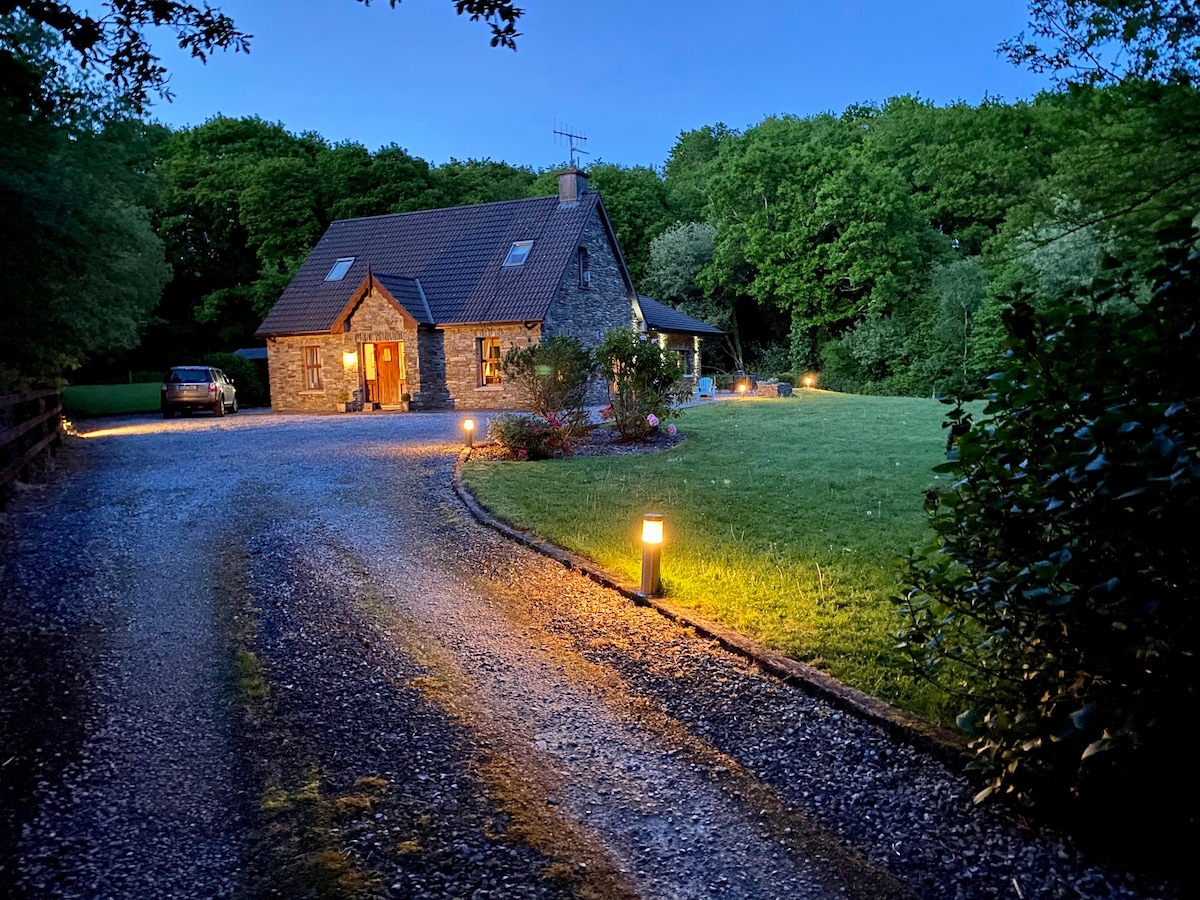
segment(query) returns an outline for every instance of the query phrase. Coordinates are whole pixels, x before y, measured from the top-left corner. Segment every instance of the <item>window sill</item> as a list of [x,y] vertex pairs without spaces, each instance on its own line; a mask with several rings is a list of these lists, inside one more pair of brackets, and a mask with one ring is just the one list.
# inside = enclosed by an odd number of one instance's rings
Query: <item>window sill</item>
[[482,391],[487,392],[499,392],[504,390],[503,385],[487,385],[485,386],[479,386],[474,390],[478,392]]

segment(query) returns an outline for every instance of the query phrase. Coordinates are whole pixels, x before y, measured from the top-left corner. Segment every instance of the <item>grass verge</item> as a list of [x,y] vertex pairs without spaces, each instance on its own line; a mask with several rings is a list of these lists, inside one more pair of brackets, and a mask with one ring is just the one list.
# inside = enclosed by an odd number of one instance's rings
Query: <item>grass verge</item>
[[77,385],[64,388],[63,395],[64,412],[70,416],[86,417],[158,411],[160,407],[160,382],[114,385]]
[[895,644],[898,619],[890,600],[896,589],[895,555],[929,538],[922,493],[938,483],[930,469],[944,458],[943,405],[927,399],[865,397],[806,390],[794,399],[746,399],[686,409],[679,423],[688,440],[671,451],[637,456],[586,457],[536,462],[469,462],[463,478],[484,505],[511,523],[590,558],[631,581],[638,581],[640,516],[647,511],[663,512],[667,524],[662,566],[664,591],[671,599],[800,660],[820,666],[849,685],[935,721],[948,722],[955,711],[942,693],[913,678]]

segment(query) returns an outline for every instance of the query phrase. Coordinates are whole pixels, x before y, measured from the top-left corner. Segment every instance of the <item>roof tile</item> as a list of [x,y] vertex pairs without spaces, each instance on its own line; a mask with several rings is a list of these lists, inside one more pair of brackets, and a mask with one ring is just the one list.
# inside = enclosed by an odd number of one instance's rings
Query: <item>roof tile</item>
[[[370,270],[421,324],[542,321],[577,247],[583,228],[599,202],[598,194],[589,191],[575,205],[564,205],[554,196],[336,221],[331,224],[255,334],[261,336],[329,332]],[[533,240],[531,253],[523,266],[502,266],[514,241]],[[324,281],[335,260],[354,256],[354,262],[343,279],[331,282]]]

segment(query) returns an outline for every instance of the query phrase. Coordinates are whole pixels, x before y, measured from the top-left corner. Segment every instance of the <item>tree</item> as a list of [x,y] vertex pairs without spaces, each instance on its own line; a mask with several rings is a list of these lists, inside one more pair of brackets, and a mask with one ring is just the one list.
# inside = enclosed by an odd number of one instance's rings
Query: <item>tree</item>
[[1195,295],[1200,288],[1200,259],[1194,232],[1173,237],[1153,275],[1153,295],[1145,302],[1139,272],[1114,268],[1075,295],[1040,313],[1018,297],[1004,315],[1009,347],[1004,369],[992,379],[994,392],[978,423],[959,406],[951,415],[951,460],[940,468],[955,481],[952,489],[927,495],[935,542],[902,561],[909,590],[899,601],[906,622],[902,638],[919,671],[962,696],[965,708],[958,724],[973,735],[976,763],[989,780],[979,799],[998,793],[1057,809],[1070,808],[1106,825],[1126,819],[1157,838],[1180,828],[1195,832],[1195,771],[1189,750],[1196,684],[1196,596],[1200,581],[1191,538],[1200,500],[1200,376],[1195,365],[1200,343]]
[[154,232],[147,205],[149,190],[143,173],[153,152],[156,128],[137,121],[113,121],[99,131],[61,127],[43,117],[15,116],[0,112],[0,297],[0,380],[12,385],[22,380],[47,381],[60,378],[94,355],[103,356],[134,347],[169,275],[162,244]]
[[982,392],[983,382],[972,370],[972,352],[977,335],[976,316],[987,295],[988,274],[976,256],[934,268],[932,290],[936,303],[936,318],[933,330],[934,347],[932,354],[936,385],[942,395],[957,397],[973,397]]
[[702,274],[713,261],[716,228],[707,222],[691,222],[678,224],[653,240],[650,247],[650,261],[644,281],[645,289],[652,297],[680,309],[690,315],[722,329],[724,348],[735,371],[746,371],[746,366],[738,312],[752,299],[728,290],[718,284],[712,284],[710,291],[701,284],[708,284]]
[[686,132],[681,132],[669,155],[664,172],[670,210],[675,220],[681,222],[697,222],[706,220],[708,201],[708,184],[715,171],[721,145],[728,138],[736,136],[737,132],[722,123],[712,126],[706,126]]
[[1033,103],[1008,104],[988,97],[976,107],[960,102],[943,107],[908,96],[890,98],[881,107],[864,137],[864,149],[877,164],[892,168],[904,181],[919,212],[927,218],[931,227],[953,241],[961,254],[979,254],[999,230],[1012,207],[1028,200],[1041,180],[1053,172],[1052,159],[1067,141],[1064,103],[1057,97],[1042,95]]
[[806,119],[769,118],[722,145],[718,171],[710,183],[710,209],[717,231],[713,264],[708,274],[709,283],[745,293],[792,316],[794,363],[799,367],[808,364],[808,336],[823,325],[842,331],[868,316],[887,316],[903,310],[923,294],[932,264],[944,251],[945,245],[920,214],[905,183],[894,170],[863,150],[863,137],[872,126],[876,111],[870,108],[850,108],[840,119],[827,114]]
[[438,206],[454,206],[520,199],[530,196],[530,190],[537,176],[533,170],[527,167],[515,167],[501,161],[452,159],[431,171],[432,179],[439,197]]
[[1033,38],[1028,41],[1023,33],[1003,43],[999,49],[1015,64],[1028,66],[1032,71],[1052,73],[1059,85],[1084,84],[1091,85],[1128,79],[1138,79],[1193,84],[1200,72],[1200,5],[1194,0],[1029,0],[1029,14]]
[[[202,62],[217,49],[249,53],[251,36],[239,31],[231,18],[206,4],[197,5],[179,0],[105,0],[98,12],[77,9],[62,0],[0,0],[0,18],[18,15],[54,33],[74,52],[78,66],[103,72],[103,78],[135,114],[145,111],[152,93],[169,98],[168,73],[154,53],[145,32],[151,28],[171,31],[180,47]],[[30,78],[27,67],[11,50],[7,25],[0,51],[0,88],[7,96],[39,108],[49,108],[72,94],[71,80],[57,77],[49,84]],[[523,12],[509,0],[454,0],[458,14],[485,21],[492,29],[491,45],[516,49],[516,24]],[[393,9],[401,0],[388,0]],[[371,0],[358,0],[368,6]]]
[[[164,354],[189,356],[212,349],[232,350],[251,342],[253,332],[328,223],[318,203],[315,161],[326,145],[314,136],[295,137],[280,125],[253,118],[216,117],[201,125],[175,133],[168,143],[161,170],[165,188],[158,224],[174,274],[156,313],[165,325],[153,329],[149,337]],[[197,332],[196,322],[210,326]]]

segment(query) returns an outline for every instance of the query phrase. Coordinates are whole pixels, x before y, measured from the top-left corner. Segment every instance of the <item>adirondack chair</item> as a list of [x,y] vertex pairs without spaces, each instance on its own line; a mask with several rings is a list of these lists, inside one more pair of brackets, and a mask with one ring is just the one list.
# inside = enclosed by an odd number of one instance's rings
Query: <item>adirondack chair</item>
[[697,400],[702,399],[706,396],[711,400],[715,400],[715,393],[713,379],[710,377],[703,377],[698,380],[696,392]]

